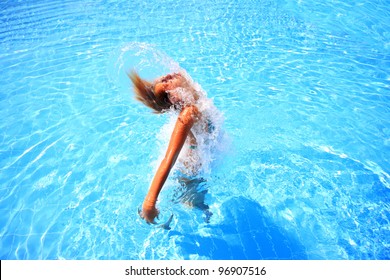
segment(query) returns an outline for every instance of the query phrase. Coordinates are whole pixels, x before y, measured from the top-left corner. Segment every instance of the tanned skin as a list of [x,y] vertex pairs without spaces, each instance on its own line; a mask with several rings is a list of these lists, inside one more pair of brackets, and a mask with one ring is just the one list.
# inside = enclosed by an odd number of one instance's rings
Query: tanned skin
[[198,120],[199,112],[196,106],[186,106],[180,113],[175,125],[165,156],[160,165],[155,175],[148,192],[144,200],[142,208],[142,216],[148,223],[154,223],[154,219],[158,216],[158,211],[156,207],[156,203],[160,192],[171,170],[174,165],[195,121]]

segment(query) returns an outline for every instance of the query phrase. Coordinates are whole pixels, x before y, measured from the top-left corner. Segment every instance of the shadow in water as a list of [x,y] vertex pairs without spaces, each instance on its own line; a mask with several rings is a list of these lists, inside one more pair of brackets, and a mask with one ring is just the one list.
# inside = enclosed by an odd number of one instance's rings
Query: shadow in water
[[[224,218],[220,223],[215,225],[211,224],[205,225],[205,231],[208,234],[184,234],[178,243],[185,258],[204,258],[216,260],[227,259],[241,260],[246,259],[252,260],[259,259],[291,259],[298,260],[307,259],[307,255],[303,246],[296,239],[270,220],[261,206],[252,200],[242,197],[236,197],[229,200],[222,205],[220,211]],[[172,231],[170,235],[183,235],[177,231]]]

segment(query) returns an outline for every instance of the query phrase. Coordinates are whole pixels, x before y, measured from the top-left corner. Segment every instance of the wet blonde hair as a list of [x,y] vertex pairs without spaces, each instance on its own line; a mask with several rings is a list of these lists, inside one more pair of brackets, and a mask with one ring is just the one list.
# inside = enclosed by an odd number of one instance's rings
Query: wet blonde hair
[[154,113],[163,113],[171,107],[172,105],[168,98],[168,93],[164,91],[156,96],[154,89],[155,83],[151,83],[141,78],[136,71],[131,71],[128,75],[131,81],[132,81],[136,99],[141,102],[148,107],[152,109]]

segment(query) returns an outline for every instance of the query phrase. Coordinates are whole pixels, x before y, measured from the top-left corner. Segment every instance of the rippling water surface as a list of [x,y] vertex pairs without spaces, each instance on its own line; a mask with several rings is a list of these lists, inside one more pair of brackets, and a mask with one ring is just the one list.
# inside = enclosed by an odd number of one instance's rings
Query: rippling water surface
[[[5,1],[0,2],[0,259],[390,259],[390,10],[387,1],[271,1],[263,0],[167,1],[82,1],[72,0],[50,1]],[[173,175],[162,192],[159,206],[164,220],[172,212],[171,230],[148,226],[136,214],[146,193],[158,160],[163,152],[165,129],[170,117],[153,115],[132,99],[124,72],[136,62],[149,77],[165,72],[176,61],[202,86],[225,117],[224,128],[229,139],[213,165],[211,174],[205,175],[202,187],[207,190],[206,201],[213,214],[207,224],[201,212],[172,201],[179,183]],[[137,56],[133,52],[135,46],[148,54]]]

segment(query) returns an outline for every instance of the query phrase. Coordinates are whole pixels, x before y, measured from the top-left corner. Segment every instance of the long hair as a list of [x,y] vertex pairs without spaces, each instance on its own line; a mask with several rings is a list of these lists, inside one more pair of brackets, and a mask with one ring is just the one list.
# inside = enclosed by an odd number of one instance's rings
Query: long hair
[[172,105],[168,98],[168,93],[164,92],[158,95],[155,94],[154,89],[154,84],[147,81],[143,79],[139,76],[137,72],[133,71],[127,74],[131,80],[133,84],[136,99],[141,102],[148,107],[152,109],[154,113],[163,113],[171,107]]

